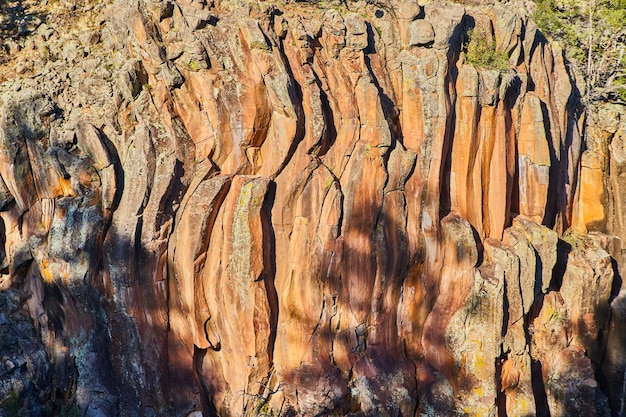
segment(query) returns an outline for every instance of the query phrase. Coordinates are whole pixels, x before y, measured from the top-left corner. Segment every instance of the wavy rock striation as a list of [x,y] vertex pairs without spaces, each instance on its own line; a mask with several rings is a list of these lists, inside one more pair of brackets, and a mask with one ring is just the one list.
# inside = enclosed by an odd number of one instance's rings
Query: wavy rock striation
[[[416,1],[349,3],[349,7],[265,2],[143,1],[101,6],[79,3],[81,31],[39,24],[14,61],[21,74],[2,83],[0,101],[1,302],[9,306],[0,315],[3,361],[0,365],[1,404],[43,416],[78,408],[86,416],[140,415],[223,416],[265,415],[442,416],[622,415],[626,364],[626,290],[622,291],[626,156],[626,110],[610,103],[591,110],[584,119],[577,86],[557,44],[551,46],[524,13],[509,6],[418,5]],[[491,68],[474,64],[466,46],[472,33],[508,56],[508,68]],[[21,359],[12,346],[17,342],[29,347]]]

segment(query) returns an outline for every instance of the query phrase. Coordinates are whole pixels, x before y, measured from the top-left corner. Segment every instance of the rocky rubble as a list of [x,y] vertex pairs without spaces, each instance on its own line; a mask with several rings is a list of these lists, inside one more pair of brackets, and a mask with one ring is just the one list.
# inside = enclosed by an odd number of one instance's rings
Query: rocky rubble
[[[86,416],[143,415],[269,416],[622,415],[626,364],[626,289],[622,291],[623,189],[626,108],[608,103],[583,113],[576,83],[558,45],[548,43],[524,10],[510,5],[419,4],[413,1],[327,3],[254,1],[151,0],[69,4],[50,0],[47,17],[23,18],[32,26],[2,44],[5,56],[0,71],[0,255],[1,406],[7,415],[54,415],[75,411]],[[479,65],[467,48],[472,36],[480,36],[508,61],[505,68]],[[60,18],[75,13],[74,24]]]

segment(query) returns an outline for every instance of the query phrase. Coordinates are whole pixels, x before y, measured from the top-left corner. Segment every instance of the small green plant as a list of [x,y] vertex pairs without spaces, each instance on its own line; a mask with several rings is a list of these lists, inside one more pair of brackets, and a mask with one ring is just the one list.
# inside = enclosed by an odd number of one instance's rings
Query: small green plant
[[330,175],[326,177],[324,182],[325,190],[327,191],[330,189],[334,182],[334,180]]
[[265,42],[257,41],[252,41],[250,44],[250,49],[256,49],[266,51],[270,51],[271,49],[269,45]]
[[192,60],[189,62],[189,66],[190,70],[196,72],[200,70],[201,68],[200,63],[194,60]]
[[496,46],[495,42],[492,37],[482,32],[473,30],[469,30],[466,35],[467,40],[465,44],[465,53],[467,61],[479,69],[490,69],[502,71],[508,69],[508,55],[503,51],[499,51]]
[[379,26],[375,26],[375,29],[379,37],[382,37],[382,30]]
[[14,390],[0,403],[0,408],[5,412],[6,417],[17,417],[21,415],[20,411],[19,396]]
[[569,244],[572,250],[576,252],[581,252],[585,250],[587,246],[586,235],[572,228],[569,228],[563,233],[562,240]]
[[549,320],[554,322],[558,324],[561,324],[566,321],[566,318],[561,311],[555,309],[551,314]]
[[279,413],[271,408],[269,404],[270,403],[264,402],[266,403],[262,403],[262,404],[258,410],[257,415],[260,417],[274,417],[279,415]]

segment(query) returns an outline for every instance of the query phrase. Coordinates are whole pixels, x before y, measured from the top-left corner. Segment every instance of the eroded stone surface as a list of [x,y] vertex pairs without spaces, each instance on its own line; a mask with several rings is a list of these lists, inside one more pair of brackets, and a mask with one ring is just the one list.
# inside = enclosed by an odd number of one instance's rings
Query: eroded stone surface
[[[43,415],[78,408],[83,415],[304,415],[423,416],[456,415],[590,415],[608,405],[618,414],[624,390],[626,312],[621,282],[623,223],[624,108],[607,104],[592,115],[583,147],[582,122],[569,99],[575,87],[557,45],[553,50],[529,20],[504,5],[482,8],[394,1],[393,11],[367,2],[327,8],[320,4],[275,4],[241,1],[142,1],[76,6],[81,32],[59,22],[59,13],[11,47],[16,58],[3,63],[0,103],[0,287],[12,313],[0,313],[0,325],[12,344],[14,329],[25,329],[25,369],[11,345],[0,363],[1,394],[32,399]],[[493,34],[497,48],[509,54],[509,69],[477,68],[467,61],[462,45],[471,21],[479,32]],[[52,387],[43,389],[22,382],[25,378]]]

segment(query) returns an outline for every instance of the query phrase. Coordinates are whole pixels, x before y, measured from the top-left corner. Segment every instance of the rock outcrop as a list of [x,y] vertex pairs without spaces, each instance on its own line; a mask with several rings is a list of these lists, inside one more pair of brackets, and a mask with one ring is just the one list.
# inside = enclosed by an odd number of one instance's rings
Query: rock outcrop
[[[626,288],[622,289],[626,159],[626,108],[611,103],[583,111],[573,75],[558,45],[548,43],[524,10],[505,5],[478,6],[402,1],[286,4],[269,1],[142,0],[137,2],[55,4],[35,17],[22,7],[23,30],[5,25],[0,85],[0,324],[0,403],[6,414],[41,416],[75,411],[87,416],[262,416],[623,415],[626,386]],[[467,47],[477,37],[506,61],[504,67],[477,60]]]

